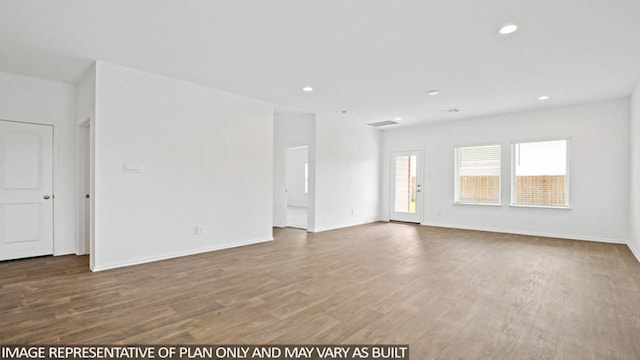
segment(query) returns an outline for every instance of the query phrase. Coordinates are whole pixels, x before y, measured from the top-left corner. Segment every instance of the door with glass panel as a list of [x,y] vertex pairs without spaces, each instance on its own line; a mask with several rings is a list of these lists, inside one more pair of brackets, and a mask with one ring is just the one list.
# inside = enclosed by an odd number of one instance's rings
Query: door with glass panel
[[420,151],[408,151],[406,152],[397,152],[391,153],[391,179],[390,220],[419,223],[421,222],[422,199],[421,166],[421,155]]

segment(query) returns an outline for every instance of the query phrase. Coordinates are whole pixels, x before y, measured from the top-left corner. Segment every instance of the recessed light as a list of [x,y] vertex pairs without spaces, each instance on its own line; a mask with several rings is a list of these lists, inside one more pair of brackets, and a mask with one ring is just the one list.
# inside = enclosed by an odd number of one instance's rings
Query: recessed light
[[506,24],[500,28],[498,32],[499,34],[504,35],[510,34],[515,32],[518,28],[518,26],[514,24]]
[[313,90],[313,88],[309,86],[306,86],[302,88],[302,91],[305,92],[312,92]]
[[541,100],[546,100],[550,99],[550,96],[544,95],[543,96],[539,96],[538,99]]
[[403,119],[400,117],[396,117],[395,116],[394,121],[400,121]]
[[434,96],[439,94],[439,90],[431,90],[426,93],[429,95]]

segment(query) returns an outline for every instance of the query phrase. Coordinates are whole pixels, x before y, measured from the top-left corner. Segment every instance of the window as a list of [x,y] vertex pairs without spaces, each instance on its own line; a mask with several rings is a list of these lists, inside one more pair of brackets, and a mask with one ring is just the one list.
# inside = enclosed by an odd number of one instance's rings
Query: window
[[501,145],[487,145],[489,146],[459,147],[455,149],[455,168],[456,172],[455,201],[459,203],[500,204],[500,179]]
[[555,207],[568,207],[568,196],[567,155],[567,139],[563,140],[515,143],[512,150],[513,162],[512,191],[512,205],[521,205]]

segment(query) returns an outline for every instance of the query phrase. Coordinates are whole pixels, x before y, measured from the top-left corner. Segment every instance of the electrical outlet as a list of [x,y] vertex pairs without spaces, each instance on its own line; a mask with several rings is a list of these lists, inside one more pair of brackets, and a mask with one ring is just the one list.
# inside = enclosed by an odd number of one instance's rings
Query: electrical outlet
[[204,234],[204,228],[201,226],[196,226],[195,229],[195,233],[196,235],[200,235]]
[[355,212],[353,208],[351,210],[351,215],[355,215]]

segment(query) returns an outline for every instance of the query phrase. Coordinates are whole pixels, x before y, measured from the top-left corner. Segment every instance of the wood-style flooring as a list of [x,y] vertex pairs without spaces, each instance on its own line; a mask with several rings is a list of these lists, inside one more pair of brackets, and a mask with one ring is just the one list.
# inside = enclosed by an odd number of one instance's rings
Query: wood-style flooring
[[625,245],[427,227],[397,223],[376,223],[315,234],[293,229],[275,229],[275,241],[96,273],[88,271],[88,257],[69,256],[34,258],[0,263],[0,344],[324,344],[370,344],[383,343],[410,344],[411,359],[640,359],[640,265]]

